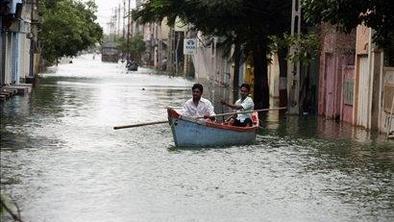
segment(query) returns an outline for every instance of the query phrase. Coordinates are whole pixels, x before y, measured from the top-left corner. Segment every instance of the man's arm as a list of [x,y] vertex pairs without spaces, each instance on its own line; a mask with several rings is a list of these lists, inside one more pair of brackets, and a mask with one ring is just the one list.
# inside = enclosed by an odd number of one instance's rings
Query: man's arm
[[238,105],[227,103],[226,101],[222,100],[221,99],[221,104],[225,105],[233,109],[240,110],[244,108],[242,105]]

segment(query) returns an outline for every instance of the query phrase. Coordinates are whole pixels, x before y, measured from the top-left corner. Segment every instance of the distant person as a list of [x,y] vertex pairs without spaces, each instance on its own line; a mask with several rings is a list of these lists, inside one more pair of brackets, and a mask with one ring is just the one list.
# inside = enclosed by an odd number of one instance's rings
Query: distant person
[[133,59],[127,59],[126,68],[128,68],[134,63]]
[[195,118],[200,117],[209,118],[210,120],[214,120],[215,118],[211,116],[215,116],[214,108],[212,104],[208,99],[202,98],[203,91],[203,87],[201,84],[197,83],[193,85],[192,90],[192,98],[186,101],[184,105],[183,106],[181,113],[183,116]]
[[[231,108],[242,112],[243,111],[250,111],[254,110],[254,104],[253,99],[249,96],[250,90],[250,85],[245,83],[243,84],[242,84],[240,88],[240,92],[241,98],[236,101],[235,104],[231,104],[226,102],[222,100],[221,103]],[[252,125],[252,121],[251,117],[252,113],[239,113],[232,116],[228,119],[225,121],[231,125],[243,127]]]
[[161,70],[164,71],[167,69],[167,57],[163,57],[165,58],[161,61]]

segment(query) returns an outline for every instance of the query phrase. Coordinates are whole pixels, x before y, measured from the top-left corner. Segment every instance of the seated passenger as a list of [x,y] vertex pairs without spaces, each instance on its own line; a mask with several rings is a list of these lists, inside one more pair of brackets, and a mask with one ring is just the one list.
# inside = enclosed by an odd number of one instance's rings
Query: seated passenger
[[[240,92],[241,98],[234,103],[236,104],[231,104],[226,102],[222,100],[221,103],[233,109],[240,111],[252,111],[254,108],[254,104],[253,100],[249,95],[250,89],[250,85],[243,83],[240,88]],[[252,113],[239,113],[232,116],[225,121],[231,125],[243,127],[252,125]]]
[[192,90],[192,98],[186,101],[182,108],[181,115],[188,117],[196,118],[201,117],[208,118],[211,120],[215,120],[215,117],[213,117],[215,114],[214,109],[212,103],[208,100],[204,98],[202,98],[203,88],[202,84],[197,83],[193,85]]

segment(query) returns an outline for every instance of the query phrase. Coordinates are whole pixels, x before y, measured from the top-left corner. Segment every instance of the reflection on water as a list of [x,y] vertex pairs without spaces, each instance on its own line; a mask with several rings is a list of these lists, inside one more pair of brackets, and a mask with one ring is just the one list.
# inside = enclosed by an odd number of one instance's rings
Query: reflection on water
[[23,217],[27,221],[392,221],[394,216],[393,207],[393,143],[375,135],[348,125],[313,117],[280,116],[276,111],[262,117],[264,129],[259,132],[257,144],[252,146],[229,147],[222,149],[174,149],[170,129],[166,124],[113,131],[112,126],[166,119],[165,106],[180,107],[190,96],[190,88],[193,83],[180,78],[171,78],[143,68],[137,73],[127,73],[120,64],[102,63],[88,55],[73,60],[73,64],[65,64],[44,75],[31,97],[17,97],[1,105],[1,190],[11,195],[21,208]]

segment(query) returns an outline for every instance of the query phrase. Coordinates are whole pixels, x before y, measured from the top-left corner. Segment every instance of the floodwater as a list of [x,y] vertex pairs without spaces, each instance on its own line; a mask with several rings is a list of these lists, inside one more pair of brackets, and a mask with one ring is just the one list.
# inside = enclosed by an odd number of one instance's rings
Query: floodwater
[[1,191],[9,196],[19,207],[24,221],[70,222],[103,221],[125,222],[134,221],[394,221],[394,143],[387,141],[381,136],[343,124],[314,117],[280,117],[275,111],[262,120],[264,128],[260,131],[255,145],[214,148],[179,149],[174,147],[169,125],[165,124],[113,131],[113,126],[166,119],[165,106],[179,107],[191,94],[190,88],[193,82],[179,78],[156,74],[148,69],[127,73],[121,64],[101,63],[97,56],[95,61],[90,54],[74,59],[72,64],[63,64],[44,73],[31,96],[14,98],[1,104]]

